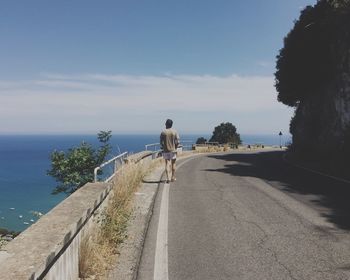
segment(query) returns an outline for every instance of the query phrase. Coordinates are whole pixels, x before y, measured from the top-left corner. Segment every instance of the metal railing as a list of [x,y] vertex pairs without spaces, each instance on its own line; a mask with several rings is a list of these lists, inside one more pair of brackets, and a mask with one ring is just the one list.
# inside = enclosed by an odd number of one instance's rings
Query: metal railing
[[[125,152],[113,158],[102,164],[94,169],[94,182],[97,182],[98,180],[98,175],[102,175],[103,173],[111,173],[111,175],[106,179],[102,181],[107,182],[108,182],[113,179],[115,175],[117,170],[125,163],[125,159],[127,158],[128,154],[128,152]],[[111,167],[107,170],[103,170],[104,166],[105,168],[106,166],[110,166]],[[102,174],[99,174],[99,170],[102,173]]]
[[181,141],[179,146],[181,146],[184,151],[192,150],[193,145],[195,144],[194,141],[190,140],[183,140]]
[[162,151],[161,148],[160,143],[154,143],[150,144],[147,144],[145,145],[145,149],[146,151],[150,151],[154,152],[152,154],[152,159],[154,159],[158,157]]
[[[99,166],[94,169],[94,182],[100,181],[107,182],[111,181],[114,177],[118,169],[125,163],[125,159],[131,155],[127,152],[125,152],[105,162]],[[160,156],[162,151],[161,148],[160,143],[145,144],[145,150],[152,152],[152,160]],[[184,140],[180,142],[179,147],[185,150],[191,150],[194,142],[190,140]],[[100,177],[107,174],[106,179]]]
[[145,150],[148,151],[155,151],[159,150],[157,151],[161,150],[160,147],[160,143],[153,143],[151,144],[146,144],[145,146]]
[[[183,150],[191,150],[194,143],[194,141],[190,140],[183,140],[179,142],[179,147],[183,148]],[[145,150],[148,151],[154,151],[161,152],[160,143],[151,143],[153,144],[149,144],[145,145]]]

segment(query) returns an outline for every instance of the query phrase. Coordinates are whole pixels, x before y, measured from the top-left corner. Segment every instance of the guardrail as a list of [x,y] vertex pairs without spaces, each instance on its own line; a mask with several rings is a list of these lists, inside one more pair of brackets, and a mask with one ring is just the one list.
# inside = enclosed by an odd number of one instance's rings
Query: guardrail
[[[184,140],[180,141],[179,147],[182,147],[184,151],[185,150],[191,150],[194,143],[194,141],[190,140]],[[151,143],[153,144],[149,144],[145,145],[145,150],[148,151],[155,151],[159,152],[161,151],[160,147],[160,143]]]
[[160,143],[153,143],[151,144],[146,144],[145,146],[145,150],[148,151],[153,151],[152,158],[153,159],[157,158],[161,152],[162,151],[161,148]]
[[194,141],[190,140],[183,140],[181,141],[179,146],[181,146],[185,151],[192,150],[192,148],[195,143]]
[[102,181],[107,182],[108,182],[113,179],[116,173],[117,169],[125,163],[125,159],[127,158],[128,154],[128,152],[125,152],[113,158],[102,164],[94,169],[94,182],[97,182],[98,180],[98,172],[99,170],[102,171],[102,168],[108,165],[113,164],[115,165],[112,168],[112,172],[111,170],[112,175],[111,175],[106,179]]
[[[145,150],[147,151],[151,150],[155,151],[160,150],[160,143],[153,143],[151,144],[146,144],[145,146]],[[157,148],[158,146],[158,150]],[[151,148],[153,149],[150,149]]]
[[0,250],[0,280],[58,280],[79,279],[79,257],[81,240],[85,237],[88,232],[93,230],[97,220],[102,218],[102,210],[108,203],[106,199],[112,188],[112,183],[88,183],[60,203],[48,213],[44,215],[34,224],[24,231],[17,237]]
[[[8,244],[0,252],[0,280],[17,279],[15,280],[44,279],[50,280],[57,279],[79,279],[79,258],[81,242],[96,226],[103,212],[108,203],[108,196],[112,190],[113,184],[109,182],[114,176],[116,170],[128,162],[126,159],[129,158],[129,162],[148,164],[151,162],[151,156],[158,152],[148,151],[149,152],[142,151],[139,155],[135,154],[130,158],[129,152],[125,152],[107,161],[94,169],[94,177],[95,183],[89,183],[75,192],[64,200],[47,214],[40,218],[35,225],[31,226]],[[102,171],[104,175],[110,176],[103,182],[97,182]],[[109,167],[108,172],[104,168]],[[109,172],[113,172],[112,176]]]

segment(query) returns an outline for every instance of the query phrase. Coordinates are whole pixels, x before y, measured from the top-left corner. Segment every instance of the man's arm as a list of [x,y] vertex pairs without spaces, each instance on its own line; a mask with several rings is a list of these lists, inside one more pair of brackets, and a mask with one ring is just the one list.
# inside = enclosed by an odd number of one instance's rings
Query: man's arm
[[177,149],[179,145],[179,142],[180,138],[178,133],[176,133],[175,142],[175,148]]
[[160,135],[160,149],[163,150],[164,148],[164,135],[162,132]]

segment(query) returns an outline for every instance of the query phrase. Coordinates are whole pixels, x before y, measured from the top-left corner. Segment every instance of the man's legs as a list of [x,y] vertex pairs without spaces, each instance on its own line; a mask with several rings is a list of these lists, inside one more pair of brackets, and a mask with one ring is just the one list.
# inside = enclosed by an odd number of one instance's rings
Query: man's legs
[[176,168],[176,159],[172,159],[171,161],[172,175],[171,180],[174,181],[176,180],[175,174]]
[[167,183],[169,180],[169,173],[168,166],[169,160],[167,159],[165,159],[165,165],[166,179]]

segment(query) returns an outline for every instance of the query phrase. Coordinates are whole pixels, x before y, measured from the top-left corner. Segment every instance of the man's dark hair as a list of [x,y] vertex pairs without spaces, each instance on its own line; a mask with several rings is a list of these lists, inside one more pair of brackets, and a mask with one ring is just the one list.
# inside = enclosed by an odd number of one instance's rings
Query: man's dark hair
[[165,124],[166,126],[166,128],[171,128],[173,124],[173,121],[171,119],[167,119]]

